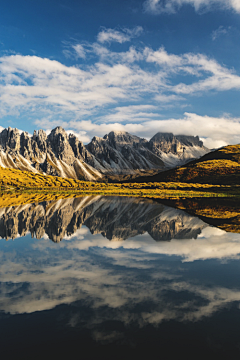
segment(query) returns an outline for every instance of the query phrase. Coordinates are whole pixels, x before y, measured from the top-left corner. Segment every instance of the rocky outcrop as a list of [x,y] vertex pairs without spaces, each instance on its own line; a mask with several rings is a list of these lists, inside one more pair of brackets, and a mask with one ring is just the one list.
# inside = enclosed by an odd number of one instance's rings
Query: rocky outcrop
[[[68,178],[90,180],[95,180],[102,177],[101,173],[97,170],[102,168],[99,163],[93,157],[78,138],[72,134],[69,136],[63,128],[57,127],[48,135],[42,130],[34,131],[33,136],[15,129],[8,128],[3,130],[0,134],[0,166],[13,168],[41,173],[45,173],[49,175],[60,176]],[[94,168],[90,165],[93,164]]]
[[113,175],[130,174],[134,176],[143,174],[147,171],[159,171],[183,164],[190,159],[199,157],[203,155],[208,151],[198,137],[194,137],[181,135],[175,136],[169,133],[158,133],[149,141],[130,134],[126,132],[119,132],[113,131],[103,137],[94,137],[90,143],[86,146],[73,134],[69,134],[61,127],[57,127],[47,135],[43,130],[35,131],[31,137],[27,132],[21,132],[17,129],[4,129],[0,134],[0,166],[13,168],[69,178],[89,180],[93,181]]
[[158,156],[164,161],[166,166],[170,167],[178,165],[182,165],[188,161],[193,159],[198,158],[210,151],[207,148],[203,146],[203,142],[199,140],[199,137],[180,135],[175,136],[171,133],[161,133],[159,132],[151,138],[148,144],[149,149]]
[[183,153],[187,146],[188,147],[196,147],[203,148],[204,150],[203,142],[199,140],[199,138],[197,135],[196,137],[192,136],[178,135],[175,136],[171,133],[160,133],[160,132],[153,136],[149,142],[149,146],[153,151],[157,151],[154,149],[157,149],[166,153],[172,152],[170,153],[176,154]]
[[112,241],[121,241],[147,232],[155,241],[168,241],[172,239],[186,239],[197,238],[198,235],[206,225],[199,219],[189,215],[182,211],[171,208],[147,199],[116,197],[94,197],[89,196],[81,198],[60,200],[51,202],[44,202],[40,204],[32,204],[14,207],[0,209],[0,237],[7,239],[14,239],[20,236],[24,236],[29,232],[38,239],[42,238],[46,234],[53,242],[59,242],[65,237],[73,236],[83,225],[87,226],[92,234],[101,234],[108,239]]
[[149,141],[130,134],[125,132],[111,132],[102,138],[94,137],[91,142],[86,147],[102,165],[110,171],[117,173],[131,172],[133,173],[137,170],[153,170],[151,169],[165,170],[172,167],[183,164],[189,160],[200,157],[209,151],[197,137],[180,135],[176,136],[170,133],[158,133]]
[[122,132],[110,132],[109,134],[104,136],[104,138],[94,137],[89,145],[87,145],[87,148],[101,164],[105,168],[114,173],[120,174],[121,173],[134,173],[136,169],[146,170],[164,168],[164,162],[146,147],[147,141],[136,136],[133,136],[128,133]]

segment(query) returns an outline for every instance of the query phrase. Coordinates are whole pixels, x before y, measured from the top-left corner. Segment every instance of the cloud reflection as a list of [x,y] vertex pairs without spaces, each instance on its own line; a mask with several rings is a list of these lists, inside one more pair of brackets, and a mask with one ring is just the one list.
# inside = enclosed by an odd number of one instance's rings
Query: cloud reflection
[[[29,313],[53,309],[60,305],[74,306],[74,313],[68,312],[64,313],[66,325],[72,327],[83,326],[90,329],[93,339],[103,343],[112,342],[123,337],[122,330],[109,331],[101,329],[101,325],[107,321],[120,321],[125,327],[134,324],[140,328],[148,325],[157,326],[164,321],[174,320],[181,322],[198,321],[206,317],[211,317],[218,311],[240,301],[240,290],[238,284],[231,285],[221,277],[213,278],[212,274],[206,271],[212,259],[217,259],[214,266],[218,269],[227,268],[233,259],[238,259],[240,252],[240,235],[226,232],[206,225],[202,221],[184,213],[158,204],[147,203],[155,216],[148,218],[150,225],[154,219],[155,228],[159,223],[164,226],[181,217],[183,227],[201,229],[196,238],[173,238],[169,241],[156,241],[145,231],[134,237],[130,237],[124,241],[109,241],[102,230],[101,226],[112,225],[112,231],[118,232],[121,226],[113,227],[112,217],[106,222],[101,223],[100,231],[94,230],[95,234],[91,234],[92,227],[81,226],[72,234],[66,233],[64,240],[57,244],[50,241],[47,236],[39,240],[30,239],[30,233],[24,242],[21,238],[13,242],[0,241],[0,310],[11,315]],[[98,199],[97,203],[92,199],[88,204],[94,208],[94,213],[115,207]],[[68,208],[69,203],[55,203],[47,209],[53,215]],[[81,311],[83,305],[92,311],[86,312],[83,318]],[[126,199],[122,209],[128,208],[129,204]],[[198,261],[198,273],[194,265]],[[82,204],[75,208],[83,210]],[[143,208],[145,202],[141,199]],[[12,210],[3,212],[9,214]],[[162,211],[157,212],[158,206]],[[118,202],[118,209],[122,208]],[[134,226],[131,230],[135,234]],[[185,232],[187,237],[190,232]]]

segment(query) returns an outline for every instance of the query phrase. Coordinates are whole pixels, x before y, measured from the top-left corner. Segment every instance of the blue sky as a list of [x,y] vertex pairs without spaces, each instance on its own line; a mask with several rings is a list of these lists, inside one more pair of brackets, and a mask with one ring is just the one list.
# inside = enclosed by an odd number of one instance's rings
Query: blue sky
[[149,138],[159,131],[170,131],[176,134],[199,135],[208,147],[216,147],[231,143],[240,143],[240,64],[239,60],[240,56],[240,0],[67,0],[35,0],[20,2],[16,0],[1,1],[0,22],[0,126],[5,127],[16,127],[31,133],[35,129],[42,128],[47,131],[59,125],[76,134],[86,143],[95,135],[102,136],[112,130],[123,130],[140,136]]

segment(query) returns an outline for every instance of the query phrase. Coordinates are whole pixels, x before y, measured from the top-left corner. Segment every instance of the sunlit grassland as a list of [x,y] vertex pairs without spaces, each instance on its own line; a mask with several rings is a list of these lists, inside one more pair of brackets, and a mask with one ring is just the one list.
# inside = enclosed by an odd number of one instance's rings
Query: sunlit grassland
[[135,196],[155,198],[168,199],[201,198],[215,198],[238,197],[240,194],[240,187],[236,186],[234,188],[228,185],[226,186],[206,184],[176,182],[146,183],[135,183],[113,184],[94,182],[90,182],[45,175],[13,169],[0,168],[0,184],[2,192],[0,199],[0,207],[11,206],[32,202],[36,202],[47,201],[71,197],[76,197],[88,195],[129,196]]
[[81,181],[52,176],[48,176],[12,169],[5,169],[0,167],[0,186],[1,190],[0,203],[1,208],[5,207],[16,206],[32,203],[40,203],[44,201],[48,201],[85,196],[94,196],[98,195],[109,196],[132,196],[139,197],[154,198],[158,201],[169,201],[173,206],[191,213],[202,218],[211,224],[227,231],[240,232],[240,213],[238,206],[240,195],[240,185],[218,185],[181,182],[177,181],[167,182],[127,183],[120,184]]
[[210,183],[214,183],[217,179],[224,178],[231,176],[239,177],[240,181],[240,164],[236,162],[231,160],[221,159],[214,160],[210,160],[194,164],[194,166],[182,167],[176,170],[174,174],[169,178],[173,181],[178,181],[182,179],[185,181],[202,181],[206,182],[207,181]]

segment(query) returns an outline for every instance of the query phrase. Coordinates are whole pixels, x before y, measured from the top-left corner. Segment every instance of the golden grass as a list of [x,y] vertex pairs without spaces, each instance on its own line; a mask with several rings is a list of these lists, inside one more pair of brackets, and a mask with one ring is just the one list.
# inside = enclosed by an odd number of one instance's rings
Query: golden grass
[[[192,183],[173,182],[149,183],[137,183],[111,184],[83,181],[52,176],[48,176],[41,174],[37,174],[27,171],[22,171],[14,169],[4,168],[0,167],[0,186],[2,190],[11,190],[15,192],[17,201],[13,200],[15,195],[8,200],[4,195],[0,201],[0,207],[10,206],[16,203],[25,203],[25,201],[36,202],[52,200],[69,197],[94,194],[99,195],[109,195],[136,196],[169,199],[208,197],[223,197],[234,196],[231,187],[226,186]],[[29,200],[26,199],[29,195]]]
[[188,180],[194,181],[195,178],[203,178],[208,179],[230,175],[235,175],[240,174],[240,164],[235,161],[223,159],[218,159],[214,160],[210,160],[202,162],[197,163],[192,166],[182,167],[176,170],[174,176],[175,179],[181,178],[183,176]]
[[240,154],[240,145],[231,145],[227,146],[223,148],[218,150],[220,153],[231,154]]
[[[89,190],[119,190],[128,188],[131,189],[137,189],[146,188],[150,189],[183,188],[196,188],[199,186],[195,184],[182,184],[180,183],[176,185],[175,183],[154,183],[140,184],[136,183],[126,184],[111,184],[83,181],[72,179],[68,179],[60,177],[47,175],[37,174],[27,171],[22,171],[14,169],[4,168],[0,167],[0,187],[10,188],[27,189],[31,188],[44,189],[64,189]],[[205,188],[211,188],[211,185],[204,185]]]
[[[45,201],[51,201],[60,199],[90,195],[129,196],[145,197],[163,199],[160,201],[171,201],[175,206],[193,214],[213,221],[213,225],[227,231],[240,232],[240,210],[238,210],[238,199],[240,195],[240,186],[203,184],[196,183],[172,182],[127,183],[121,184],[111,184],[91,182],[69,179],[65,179],[60,177],[50,176],[12,169],[7,169],[0,167],[0,186],[3,191],[0,197],[0,208],[21,205],[29,203],[37,203]],[[226,201],[223,199],[231,199],[236,205],[232,206],[220,206],[220,201]],[[232,165],[232,161],[227,162],[231,170]],[[218,169],[221,161],[214,164]],[[215,221],[220,221],[216,226]],[[206,165],[211,167],[210,162]]]

